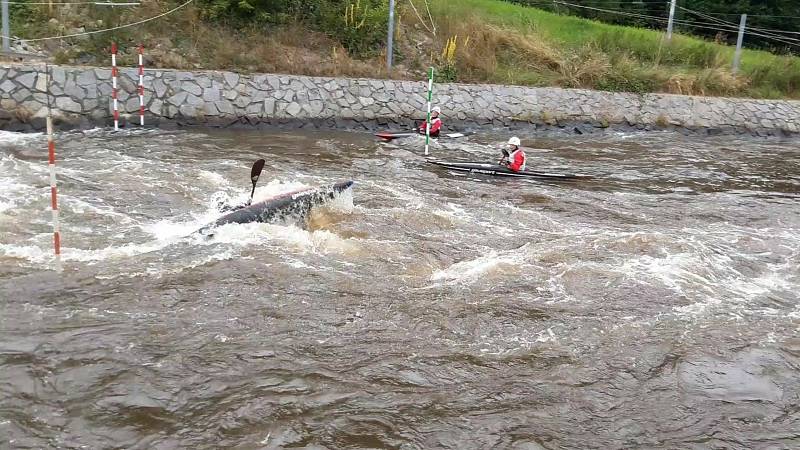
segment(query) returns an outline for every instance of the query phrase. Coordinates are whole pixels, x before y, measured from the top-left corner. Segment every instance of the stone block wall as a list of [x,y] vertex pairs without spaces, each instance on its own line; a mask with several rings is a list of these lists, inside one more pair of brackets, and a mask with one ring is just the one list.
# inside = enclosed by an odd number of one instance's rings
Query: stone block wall
[[[424,116],[427,83],[389,80],[333,78],[264,74],[244,75],[230,72],[210,71],[191,72],[146,69],[145,82],[146,124],[159,125],[165,122],[222,126],[237,124],[314,123],[324,126],[334,126],[343,120],[349,123],[374,124],[409,123]],[[436,84],[434,92],[434,103],[442,106],[446,124],[479,123],[507,125],[511,123],[586,123],[601,127],[619,124],[634,127],[678,127],[785,134],[800,133],[800,102],[649,94],[643,95],[571,89],[536,88],[490,85]],[[62,126],[103,126],[111,123],[111,70],[101,68],[51,66],[50,99],[53,115]],[[43,64],[0,64],[0,129],[42,129],[47,111],[46,81]],[[137,91],[138,71],[134,68],[119,70],[119,106],[122,117],[138,123],[139,100]]]

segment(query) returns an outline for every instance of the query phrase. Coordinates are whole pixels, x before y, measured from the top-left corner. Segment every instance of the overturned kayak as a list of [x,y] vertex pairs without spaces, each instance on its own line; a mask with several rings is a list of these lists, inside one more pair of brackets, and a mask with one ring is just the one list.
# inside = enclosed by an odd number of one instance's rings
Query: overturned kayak
[[[396,139],[408,138],[417,136],[422,137],[426,135],[413,131],[387,131],[375,133],[375,136],[386,142]],[[431,139],[456,139],[476,134],[472,131],[463,131],[465,132],[453,133],[442,133],[437,137]]]
[[449,162],[428,160],[427,162],[450,170],[471,173],[496,176],[500,176],[543,179],[568,180],[587,179],[592,177],[588,175],[532,171],[523,171],[515,172],[502,165],[487,163],[457,162]]
[[214,222],[200,229],[201,234],[209,235],[213,234],[213,228],[230,223],[248,223],[252,222],[273,223],[285,221],[289,219],[304,220],[313,207],[321,206],[338,198],[353,186],[354,181],[345,181],[326,186],[306,188],[282,194],[254,204],[240,208],[221,217]]

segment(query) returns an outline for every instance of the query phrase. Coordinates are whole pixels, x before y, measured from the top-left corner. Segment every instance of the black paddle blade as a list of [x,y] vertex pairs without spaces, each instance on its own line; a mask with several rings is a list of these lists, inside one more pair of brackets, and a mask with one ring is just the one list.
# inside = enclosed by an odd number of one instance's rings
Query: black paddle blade
[[251,204],[256,186],[258,180],[265,164],[265,159],[258,159],[254,164],[252,168],[251,173],[252,188],[250,198],[246,204],[247,207]]
[[260,176],[265,164],[265,160],[264,159],[260,159],[256,161],[252,167],[251,174],[251,181],[255,184]]

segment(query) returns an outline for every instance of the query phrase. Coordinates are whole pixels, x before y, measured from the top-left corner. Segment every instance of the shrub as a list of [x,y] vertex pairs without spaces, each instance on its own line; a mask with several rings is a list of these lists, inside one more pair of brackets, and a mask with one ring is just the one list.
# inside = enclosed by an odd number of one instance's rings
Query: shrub
[[381,51],[387,37],[388,19],[388,2],[379,0],[357,0],[353,3],[347,2],[329,2],[324,4],[320,12],[318,19],[321,30],[338,41],[351,53],[360,56],[372,56]]

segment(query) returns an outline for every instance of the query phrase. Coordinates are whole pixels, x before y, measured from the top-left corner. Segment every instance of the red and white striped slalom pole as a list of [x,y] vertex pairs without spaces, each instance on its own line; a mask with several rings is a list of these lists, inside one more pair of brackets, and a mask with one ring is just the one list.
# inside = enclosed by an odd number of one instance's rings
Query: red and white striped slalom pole
[[47,97],[47,103],[48,113],[46,119],[46,123],[48,143],[48,162],[50,179],[51,195],[51,204],[54,235],[54,245],[55,267],[58,272],[62,272],[61,257],[61,243],[58,205],[55,163],[55,143],[53,137],[53,125],[51,113],[49,89],[50,73],[48,65],[45,65],[45,89]]
[[119,130],[119,113],[118,108],[117,85],[117,67],[116,63],[117,49],[117,43],[112,43],[111,51],[112,65],[112,92],[113,106],[114,126],[114,130],[117,131]]
[[54,236],[54,252],[55,256],[56,270],[60,272],[62,270],[61,261],[61,244],[60,233],[59,214],[57,198],[57,190],[55,164],[55,144],[53,138],[53,128],[52,119],[49,114],[46,120],[48,137],[49,166],[51,193],[51,202]]
[[139,75],[139,84],[138,88],[140,105],[140,126],[144,126],[144,114],[145,110],[144,95],[144,75],[143,52],[143,46],[141,43],[138,48]]

